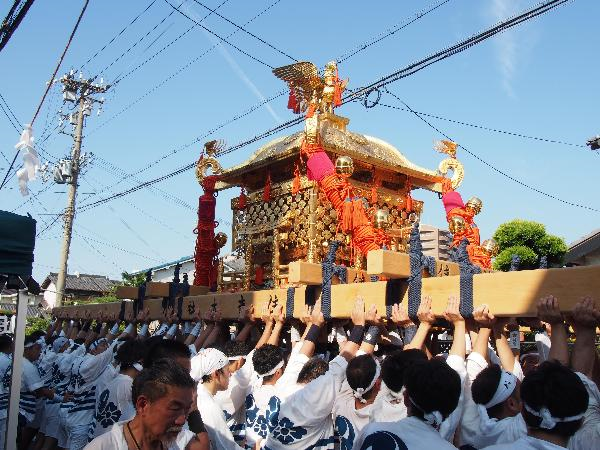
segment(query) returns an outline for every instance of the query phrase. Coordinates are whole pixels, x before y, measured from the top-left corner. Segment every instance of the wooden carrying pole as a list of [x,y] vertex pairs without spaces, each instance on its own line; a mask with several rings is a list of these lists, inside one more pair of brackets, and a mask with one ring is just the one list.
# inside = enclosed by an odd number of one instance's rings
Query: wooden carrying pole
[[[473,306],[487,304],[496,316],[533,317],[536,313],[536,303],[539,298],[551,294],[558,298],[562,310],[569,312],[583,296],[598,296],[600,292],[600,266],[529,270],[510,272],[498,272],[473,275]],[[254,305],[256,316],[260,315],[261,308],[265,305],[283,304],[285,309],[287,298],[287,289],[205,294],[183,298],[181,320],[190,320],[198,312],[219,309],[224,319],[235,319],[239,317],[240,307]],[[386,281],[339,284],[331,286],[332,307],[331,318],[349,318],[355,297],[362,296],[367,305],[375,304],[382,315],[386,312]],[[422,283],[422,295],[431,295],[433,312],[440,316],[445,309],[449,295],[460,295],[460,276],[450,276],[423,278]],[[120,312],[121,304],[116,303],[55,308],[55,312],[59,317],[72,318],[85,318],[81,310],[87,310],[92,318],[101,311],[114,314]],[[150,308],[150,319],[157,320],[164,319],[163,299],[147,299],[143,306]],[[300,317],[304,308],[307,286],[294,288],[294,317]],[[402,281],[401,296],[397,300],[406,306],[408,299],[408,284]],[[133,302],[127,302],[126,312],[133,311]],[[312,298],[320,297],[321,288],[317,287]],[[177,311],[177,299],[173,308]]]

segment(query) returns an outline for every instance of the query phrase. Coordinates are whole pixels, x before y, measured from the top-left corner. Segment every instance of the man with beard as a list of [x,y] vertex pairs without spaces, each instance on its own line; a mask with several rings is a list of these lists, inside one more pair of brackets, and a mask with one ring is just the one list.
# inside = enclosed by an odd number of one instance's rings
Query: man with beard
[[115,424],[111,430],[95,439],[84,448],[88,450],[183,450],[177,443],[178,437],[186,420],[192,406],[195,383],[189,373],[172,360],[164,359],[155,362],[151,367],[143,370],[134,380],[132,390],[132,400],[135,406],[136,414],[132,420]]

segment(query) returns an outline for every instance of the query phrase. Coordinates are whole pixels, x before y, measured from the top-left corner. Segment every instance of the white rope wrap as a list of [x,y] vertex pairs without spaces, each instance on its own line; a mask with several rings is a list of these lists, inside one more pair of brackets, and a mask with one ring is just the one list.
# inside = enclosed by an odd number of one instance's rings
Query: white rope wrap
[[146,323],[144,323],[141,328],[138,334],[143,337],[147,336],[148,335],[149,325]]
[[355,398],[359,400],[361,403],[366,404],[367,400],[363,398],[363,395],[371,390],[374,386],[376,382],[380,377],[381,367],[378,361],[374,360],[376,367],[375,371],[374,376],[369,385],[365,388],[358,388],[352,391]]
[[118,333],[119,329],[119,322],[116,322],[111,329],[110,332],[111,335],[116,335]]
[[178,324],[177,323],[173,323],[169,328],[166,334],[169,336],[173,337],[176,333],[178,328]]
[[500,379],[496,390],[492,398],[486,404],[478,404],[477,407],[480,417],[480,428],[484,433],[488,433],[493,427],[497,419],[489,417],[487,410],[507,400],[511,396],[515,389],[517,384],[517,378],[510,372],[502,370]]
[[525,403],[524,404],[524,408],[531,414],[537,417],[543,418],[539,426],[542,428],[550,430],[554,428],[558,423],[570,422],[582,419],[584,417],[585,413],[580,414],[572,416],[559,418],[553,417],[549,409],[545,407],[541,407],[539,411],[537,411]]
[[198,336],[202,327],[202,323],[200,322],[198,322],[194,327],[189,334],[195,337],[199,337]]

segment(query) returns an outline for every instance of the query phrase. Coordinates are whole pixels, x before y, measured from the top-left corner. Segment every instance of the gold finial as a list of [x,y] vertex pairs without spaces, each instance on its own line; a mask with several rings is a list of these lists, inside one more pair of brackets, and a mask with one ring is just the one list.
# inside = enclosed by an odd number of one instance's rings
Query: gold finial
[[454,234],[459,234],[463,232],[465,230],[466,226],[464,219],[460,216],[452,216],[449,221],[448,223],[449,227],[449,231],[453,233]]
[[335,167],[336,173],[342,177],[347,178],[353,174],[354,170],[354,166],[352,158],[348,156],[342,155],[337,158],[335,162]]
[[490,257],[496,257],[499,252],[499,246],[495,240],[493,239],[485,239],[481,246],[485,254],[489,256]]
[[227,242],[228,239],[226,234],[222,232],[218,232],[214,237],[214,241],[216,245],[219,249],[225,246]]
[[379,229],[386,229],[390,226],[389,219],[389,215],[388,211],[381,209],[379,209],[375,211],[375,212],[373,220],[373,224],[374,228]]
[[479,198],[475,197],[472,197],[466,202],[465,207],[466,210],[474,215],[476,215],[480,213],[482,209],[483,205],[483,203]]

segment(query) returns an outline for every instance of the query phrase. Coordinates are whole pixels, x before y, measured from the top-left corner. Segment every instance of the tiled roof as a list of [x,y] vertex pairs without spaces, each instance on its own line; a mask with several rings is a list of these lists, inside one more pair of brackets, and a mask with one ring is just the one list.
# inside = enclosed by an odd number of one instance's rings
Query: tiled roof
[[[101,275],[85,274],[69,274],[66,279],[65,288],[66,291],[83,291],[103,293],[109,292],[112,287],[120,283],[119,281],[111,280],[106,277]],[[46,278],[42,284],[42,288],[44,289],[48,287],[50,283],[56,284],[58,276],[58,273],[50,273]]]
[[565,257],[565,260],[567,263],[575,260],[599,248],[600,248],[600,228],[579,239],[570,245],[569,249]]
[[[27,308],[27,318],[30,318],[41,317],[40,307],[28,305]],[[12,311],[16,313],[16,307],[17,305],[10,303],[0,303],[0,310],[3,310]]]

